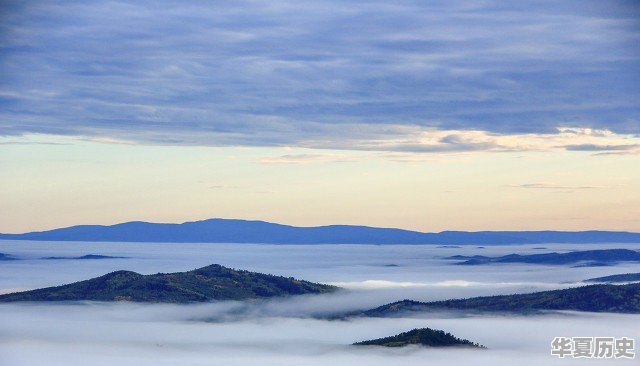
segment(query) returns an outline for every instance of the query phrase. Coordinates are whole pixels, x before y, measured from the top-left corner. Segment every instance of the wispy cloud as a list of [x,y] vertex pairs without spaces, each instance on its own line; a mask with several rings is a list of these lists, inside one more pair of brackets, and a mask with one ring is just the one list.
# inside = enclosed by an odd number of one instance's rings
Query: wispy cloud
[[0,145],[69,145],[65,143],[55,142],[48,142],[28,141],[0,141]]
[[355,160],[347,155],[333,154],[285,154],[287,155],[275,156],[261,159],[259,163],[266,164],[302,164],[326,162],[354,162]]
[[629,155],[633,155],[640,154],[640,149],[636,150],[632,150],[614,151],[608,151],[600,152],[593,155],[597,156],[612,156]]
[[510,186],[510,187],[530,189],[542,189],[565,190],[586,190],[606,188],[602,186],[597,186],[587,185],[579,186],[565,185],[553,183],[524,183],[526,184],[514,185]]
[[578,145],[568,145],[564,147],[570,151],[594,151],[598,152],[603,151],[612,151],[616,152],[623,151],[629,152],[633,150],[640,150],[640,144],[609,145],[584,144]]
[[217,184],[209,186],[210,189],[222,190],[235,189],[241,188],[241,186],[237,185],[220,184]]
[[[489,152],[563,151],[590,151],[595,152],[612,150],[633,153],[640,153],[640,149],[634,148],[640,145],[640,137],[614,133],[608,130],[581,129],[577,128],[568,129],[558,129],[555,133],[501,134],[478,130],[443,130],[413,126],[404,126],[400,128],[386,128],[387,134],[369,128],[369,138],[363,136],[332,142],[304,141],[302,145],[313,148],[323,148],[328,147],[347,150],[382,151],[389,151],[399,153],[456,153]],[[595,147],[602,147],[601,150],[584,148],[584,149],[575,148],[576,146]]]

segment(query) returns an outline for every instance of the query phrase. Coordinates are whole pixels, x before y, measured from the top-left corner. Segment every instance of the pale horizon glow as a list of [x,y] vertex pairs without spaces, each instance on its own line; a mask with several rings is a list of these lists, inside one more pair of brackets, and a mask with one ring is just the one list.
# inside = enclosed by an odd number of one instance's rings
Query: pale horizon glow
[[640,5],[630,0],[523,1],[515,3],[469,0],[390,3],[382,0],[348,3],[332,0],[254,2],[110,1],[8,1],[0,6],[0,233],[17,233],[86,224],[113,224],[130,221],[186,222],[218,217],[266,221],[299,226],[342,224],[394,227],[427,232],[450,230],[620,230],[640,232],[640,26]]
[[481,151],[434,153],[328,150],[287,147],[182,147],[99,142],[67,137],[32,136],[20,138],[4,138],[0,165],[4,178],[0,183],[0,201],[4,209],[0,212],[0,232],[13,233],[44,230],[82,224],[114,224],[128,221],[179,222],[218,218],[261,220],[297,226],[344,224],[402,228],[426,232],[449,230],[613,230],[640,231],[640,173],[635,167],[639,155],[631,154],[602,155],[599,151],[570,151],[553,148],[504,152]]

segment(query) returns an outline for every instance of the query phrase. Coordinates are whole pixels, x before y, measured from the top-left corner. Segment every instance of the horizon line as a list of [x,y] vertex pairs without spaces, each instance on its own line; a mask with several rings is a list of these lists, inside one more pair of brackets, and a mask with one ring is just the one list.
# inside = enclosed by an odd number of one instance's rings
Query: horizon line
[[451,232],[476,233],[515,232],[556,232],[573,233],[596,232],[626,233],[633,234],[640,234],[640,230],[636,231],[608,229],[594,229],[572,230],[550,229],[541,229],[535,230],[529,229],[517,230],[519,229],[497,230],[492,229],[476,230],[459,230],[423,231],[398,227],[380,226],[357,224],[336,224],[314,225],[295,225],[257,219],[228,218],[218,217],[211,217],[198,220],[191,220],[179,222],[161,222],[138,220],[122,221],[110,224],[79,224],[22,232],[0,232],[0,234],[17,235],[46,232],[55,230],[72,228],[77,227],[88,227],[92,226],[99,227],[110,227],[127,224],[136,223],[160,225],[179,225],[209,221],[213,220],[228,221],[236,221],[262,223],[297,228],[305,228],[344,227],[357,227],[379,229],[398,230],[423,234],[439,234]]

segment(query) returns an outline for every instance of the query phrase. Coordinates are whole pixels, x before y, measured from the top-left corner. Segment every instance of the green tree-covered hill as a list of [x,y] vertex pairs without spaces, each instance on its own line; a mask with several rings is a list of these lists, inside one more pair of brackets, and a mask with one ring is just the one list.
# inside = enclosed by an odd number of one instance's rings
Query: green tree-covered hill
[[640,313],[640,282],[626,285],[592,285],[566,289],[538,292],[533,293],[479,297],[430,302],[422,302],[407,300],[396,302],[363,312],[364,316],[381,317],[406,315],[408,313],[414,313],[443,310],[457,310],[487,312],[506,312],[529,313],[547,310],[567,310],[597,312]]
[[209,266],[185,272],[144,275],[129,271],[117,271],[96,278],[65,285],[9,294],[0,295],[0,302],[31,301],[78,301],[82,300],[101,301],[163,302],[174,303],[204,302],[218,300],[240,300],[292,295],[328,293],[335,291],[337,287],[284,277],[232,269],[215,264]]
[[477,348],[485,348],[482,346],[465,339],[461,339],[454,336],[441,330],[436,330],[428,328],[415,329],[393,336],[371,340],[358,342],[353,345],[362,346],[374,346],[397,347],[402,347],[410,345],[416,345],[432,347],[444,347],[461,346]]

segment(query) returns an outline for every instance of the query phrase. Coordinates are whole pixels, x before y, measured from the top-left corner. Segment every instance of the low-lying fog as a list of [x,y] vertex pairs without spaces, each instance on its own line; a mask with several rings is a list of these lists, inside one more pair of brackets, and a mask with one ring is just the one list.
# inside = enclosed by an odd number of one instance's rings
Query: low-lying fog
[[[506,246],[443,248],[432,246],[321,245],[311,246],[127,243],[65,243],[0,241],[0,251],[22,259],[0,262],[0,293],[61,284],[93,277],[115,270],[124,269],[145,273],[184,271],[214,263],[231,267],[296,277],[312,281],[337,284],[349,290],[337,294],[295,297],[246,303],[236,302],[184,305],[114,303],[0,304],[0,365],[347,365],[356,362],[366,365],[458,365],[471,362],[478,365],[605,364],[634,364],[638,360],[587,360],[557,359],[549,354],[551,340],[557,336],[596,336],[631,337],[640,342],[640,315],[567,313],[535,316],[458,316],[450,313],[434,314],[424,318],[324,320],[313,317],[369,308],[402,299],[429,300],[569,287],[584,279],[612,274],[640,271],[638,263],[606,267],[582,267],[515,264],[457,266],[442,258],[454,255],[496,255],[611,248],[639,248],[633,245],[554,245]],[[490,350],[430,349],[378,349],[349,347],[352,342],[397,334],[418,327],[441,329],[487,346]],[[76,260],[43,260],[38,258],[54,256],[79,256],[93,254],[128,257],[121,259]]]

